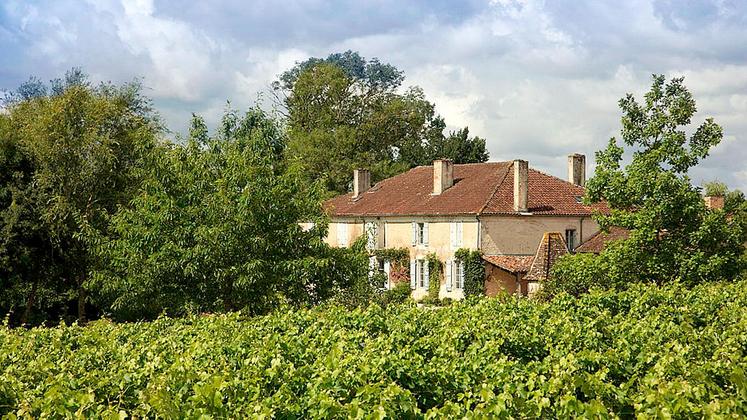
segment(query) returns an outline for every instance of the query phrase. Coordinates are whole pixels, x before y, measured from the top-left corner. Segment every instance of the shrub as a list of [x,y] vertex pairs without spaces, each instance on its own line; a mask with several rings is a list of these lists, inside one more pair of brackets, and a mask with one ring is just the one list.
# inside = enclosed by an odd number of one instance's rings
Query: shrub
[[381,303],[385,306],[393,304],[398,304],[406,302],[411,296],[411,290],[408,282],[397,282],[393,288],[384,292],[381,297]]

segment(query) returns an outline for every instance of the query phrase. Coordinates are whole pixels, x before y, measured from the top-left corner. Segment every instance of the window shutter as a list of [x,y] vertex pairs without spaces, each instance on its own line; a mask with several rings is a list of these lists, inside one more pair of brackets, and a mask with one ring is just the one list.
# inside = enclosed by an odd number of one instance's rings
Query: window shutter
[[416,260],[411,260],[410,263],[410,285],[411,289],[415,289],[416,287],[416,271],[417,267],[416,264]]
[[429,227],[427,222],[426,221],[423,225],[423,245],[427,246],[429,241],[428,227]]
[[463,245],[463,222],[459,221],[456,225],[456,239],[457,247],[462,247]]
[[342,247],[346,247],[348,244],[348,226],[347,222],[341,222],[337,224],[337,232],[338,246]]
[[384,261],[384,275],[385,273],[384,287],[385,289],[389,289],[390,283],[390,273],[391,269],[389,261]]
[[411,227],[412,225],[412,246],[415,246],[417,243],[418,237],[417,239],[418,234],[417,229],[418,231],[418,227],[416,222],[412,222]]
[[446,264],[445,272],[446,280],[446,290],[447,292],[451,292],[452,288],[452,261],[447,259]]
[[459,288],[463,289],[464,287],[465,273],[465,268],[464,263],[465,262],[461,261],[458,264],[460,265],[459,276]]
[[456,236],[457,226],[456,222],[451,222],[450,227],[450,236],[451,248],[453,249],[457,248]]
[[430,282],[429,271],[429,261],[427,260],[423,260],[423,267],[424,285],[425,289],[429,289]]

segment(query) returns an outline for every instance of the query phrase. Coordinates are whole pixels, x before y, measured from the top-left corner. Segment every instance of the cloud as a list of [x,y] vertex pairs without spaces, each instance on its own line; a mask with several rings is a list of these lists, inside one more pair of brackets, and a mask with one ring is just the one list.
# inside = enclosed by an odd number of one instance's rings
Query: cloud
[[561,176],[565,173],[565,155],[574,151],[591,155],[620,131],[620,113],[616,102],[629,91],[639,96],[649,88],[652,73],[684,76],[700,107],[695,123],[710,115],[724,127],[725,139],[691,175],[695,182],[719,178],[731,186],[747,190],[747,169],[743,156],[747,155],[747,50],[747,3],[739,0],[634,0],[625,2],[512,0],[450,2],[381,0],[377,2],[300,0],[286,2],[225,0],[220,2],[136,1],[97,0],[86,3],[67,1],[28,2],[11,0],[0,5],[0,45],[5,59],[0,63],[0,87],[12,88],[32,74],[45,78],[57,77],[71,66],[82,66],[96,78],[121,82],[140,76],[170,127],[183,133],[192,112],[202,113],[212,125],[218,121],[229,100],[238,109],[251,105],[281,72],[305,58],[353,48],[366,57],[378,57],[406,71],[406,84],[421,86],[452,129],[469,125],[471,133],[486,138],[492,159],[526,158],[533,167]]

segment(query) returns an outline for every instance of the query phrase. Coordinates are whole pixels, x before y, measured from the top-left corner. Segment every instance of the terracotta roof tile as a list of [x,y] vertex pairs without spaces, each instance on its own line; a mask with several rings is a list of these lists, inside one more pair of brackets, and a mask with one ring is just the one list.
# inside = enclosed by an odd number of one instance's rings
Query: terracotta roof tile
[[[591,206],[587,206],[579,201],[584,194],[584,188],[561,179],[530,168],[528,178],[528,211],[534,214],[557,215],[591,215],[595,210],[606,211],[606,206],[600,204]],[[514,206],[513,193],[514,171],[510,169],[505,179],[498,188],[485,207],[483,214],[514,214]]]
[[[439,195],[432,195],[433,181],[433,166],[421,166],[379,182],[357,199],[352,200],[352,193],[338,196],[325,202],[325,207],[332,216],[436,215],[479,214],[516,214],[513,210],[513,162],[489,162],[474,164],[454,164],[454,185]],[[529,168],[529,212],[542,215],[591,215],[595,209],[606,211],[604,205],[586,206],[578,201],[584,192],[583,188],[557,178]]]
[[600,253],[606,246],[610,242],[628,238],[630,232],[627,229],[619,227],[610,227],[609,232],[600,231],[575,249],[575,252],[580,253]]
[[562,235],[557,232],[546,232],[543,236],[530,268],[524,278],[531,281],[544,281],[551,278],[551,269],[558,258],[569,253],[565,242]]
[[482,258],[493,265],[511,273],[524,273],[528,271],[535,256],[520,256],[498,255],[487,255]]

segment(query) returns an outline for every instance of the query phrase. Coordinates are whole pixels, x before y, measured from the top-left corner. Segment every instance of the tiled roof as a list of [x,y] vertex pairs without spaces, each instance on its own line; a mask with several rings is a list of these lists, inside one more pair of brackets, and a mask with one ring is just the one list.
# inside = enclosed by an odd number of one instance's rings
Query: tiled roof
[[[561,179],[530,168],[528,176],[528,211],[533,214],[586,216],[592,214],[595,209],[606,211],[606,206],[601,204],[587,206],[579,201],[584,194],[584,188]],[[514,170],[509,170],[505,179],[500,185],[490,199],[482,213],[488,214],[514,214],[514,202],[513,198],[514,180]]]
[[543,236],[530,268],[524,278],[531,281],[544,281],[551,278],[551,269],[557,259],[564,255],[568,254],[567,246],[561,234],[556,232],[546,232]]
[[580,253],[600,253],[606,246],[610,242],[628,238],[630,232],[627,229],[619,227],[610,227],[608,232],[600,231],[575,249],[575,252]]
[[[517,214],[513,210],[513,161],[454,165],[454,185],[439,195],[432,195],[433,183],[433,166],[420,166],[380,182],[354,200],[351,193],[333,198],[325,203],[326,210],[333,216],[437,215],[482,214]],[[544,215],[560,215],[589,216],[596,208],[604,212],[607,208],[602,205],[586,206],[579,202],[585,190],[581,187],[530,168],[528,182],[528,202],[529,212]]]
[[511,273],[524,273],[528,271],[535,256],[519,256],[497,255],[487,255],[482,258],[493,265]]

